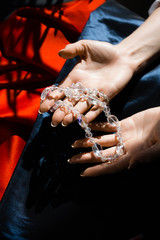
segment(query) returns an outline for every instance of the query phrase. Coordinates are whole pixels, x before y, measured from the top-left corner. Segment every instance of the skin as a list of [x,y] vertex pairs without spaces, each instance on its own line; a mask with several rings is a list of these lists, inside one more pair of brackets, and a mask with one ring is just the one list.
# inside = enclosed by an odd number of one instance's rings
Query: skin
[[[127,56],[122,58],[113,45],[105,42],[82,40],[76,43],[66,46],[65,50],[61,51],[60,55],[67,59],[79,55],[81,58],[81,60],[70,73],[60,86],[64,87],[69,86],[73,83],[79,82],[83,85],[88,88],[95,88],[103,92],[108,95],[110,99],[117,95],[126,84],[133,74],[132,66],[128,67],[128,60]],[[73,120],[72,114],[66,116],[66,112],[62,111],[58,109],[53,115],[52,121],[53,125],[57,126],[61,122],[63,121],[63,125],[69,125]],[[59,94],[59,92],[53,92],[46,101],[43,102],[40,107],[40,111],[43,112],[48,111],[54,102],[54,98],[60,99],[64,97],[63,94]],[[75,102],[73,103],[80,113],[85,113],[92,107],[87,104],[84,100],[83,102]],[[93,120],[100,113],[98,108],[95,112],[95,108],[90,110],[86,116],[89,122]],[[107,76],[106,81],[104,81],[104,76]],[[67,97],[63,101],[68,102]]]
[[[80,176],[96,176],[106,174],[114,173],[125,169],[130,168],[138,164],[153,161],[153,159],[160,155],[160,107],[156,108],[152,108],[138,113],[130,117],[125,119],[120,122],[122,129],[123,142],[125,147],[125,154],[116,161],[111,164],[105,163],[101,163],[101,160],[92,154],[92,152],[88,153],[83,153],[72,157],[69,161],[71,163],[97,163],[95,166],[87,168]],[[106,156],[113,155],[115,152],[115,147],[117,143],[117,139],[114,133],[115,129],[111,126],[105,123],[94,123],[96,122],[90,124],[92,131],[101,131],[109,133],[108,135],[103,135],[95,138],[96,142],[102,145],[106,149],[101,152]],[[87,148],[92,146],[88,139],[82,139],[74,142],[73,147],[77,148],[82,147]]]
[[[108,95],[110,99],[117,95],[128,83],[131,80],[132,76],[146,68],[146,67],[160,55],[160,36],[159,32],[160,26],[160,8],[157,8],[152,14],[139,28],[117,45],[113,45],[109,43],[89,40],[82,40],[68,45],[58,53],[60,56],[66,59],[72,58],[76,56],[80,56],[80,60],[66,78],[61,84],[62,87],[71,86],[72,83],[80,82],[83,85],[88,88],[95,88],[103,92]],[[90,153],[74,156],[68,161],[71,163],[95,162],[97,165],[84,171],[82,176],[94,176],[117,172],[137,164],[138,163],[146,161],[147,162],[159,153],[160,146],[158,133],[160,125],[159,121],[160,117],[160,108],[153,108],[136,114],[128,118],[121,121],[122,131],[122,135],[125,146],[125,154],[120,157],[118,161],[112,164],[102,163]],[[92,122],[101,112],[99,108],[92,107],[85,101],[81,101],[77,102],[72,102],[76,109],[87,117],[88,122]],[[52,125],[56,126],[60,123],[64,126],[66,126],[75,120],[72,115],[61,109],[57,109],[54,113],[52,119]],[[40,105],[40,112],[47,112],[54,103],[55,99],[63,99],[66,103],[70,101],[61,93],[57,91],[53,91]],[[102,152],[105,154],[113,155],[115,151],[116,139],[114,134],[100,136],[96,141],[99,142],[105,147],[110,147]],[[97,123],[92,123],[90,127],[94,130],[109,132],[115,131],[105,124],[106,127],[102,129],[102,125],[101,123],[97,130]],[[73,144],[74,147],[81,147],[81,143],[84,148],[89,147],[87,139],[78,141]]]

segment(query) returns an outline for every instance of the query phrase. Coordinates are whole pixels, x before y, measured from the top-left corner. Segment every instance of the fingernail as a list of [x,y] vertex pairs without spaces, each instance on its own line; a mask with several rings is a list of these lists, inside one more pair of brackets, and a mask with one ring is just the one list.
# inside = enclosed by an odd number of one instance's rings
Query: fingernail
[[56,127],[58,124],[51,122],[51,127]]
[[70,146],[73,148],[77,148],[77,140]]
[[65,127],[67,126],[68,125],[63,123],[65,122],[61,122],[61,124],[64,128]]
[[38,112],[39,114],[43,114],[40,110],[39,108]]
[[75,164],[70,160],[72,159],[68,159],[67,162],[71,164]]
[[58,54],[60,57],[61,57],[64,50],[65,49],[63,49],[59,51]]
[[80,175],[81,177],[85,177],[84,172],[81,172]]

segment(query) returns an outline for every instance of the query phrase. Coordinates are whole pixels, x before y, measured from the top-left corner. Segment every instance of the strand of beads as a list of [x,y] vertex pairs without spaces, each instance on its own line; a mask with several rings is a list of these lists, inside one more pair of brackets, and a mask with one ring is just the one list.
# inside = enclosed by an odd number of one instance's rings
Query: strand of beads
[[[74,84],[74,83],[69,87],[64,88],[53,85],[50,87],[45,88],[41,95],[41,101],[43,101],[49,96],[52,91],[58,90],[61,92],[63,91],[65,95],[70,101],[70,103],[68,104],[61,100],[56,100],[52,107],[50,109],[51,112],[53,112],[59,108],[63,108],[67,110],[68,113],[72,113],[77,120],[78,123],[85,132],[85,137],[89,139],[89,140],[92,144],[92,150],[96,157],[100,158],[103,162],[106,162],[111,163],[117,159],[122,155],[123,155],[125,151],[123,142],[122,138],[121,127],[118,119],[115,115],[111,115],[109,105],[108,107],[109,101],[108,97],[104,94],[105,93],[100,92],[96,89],[94,89],[86,88],[79,83]],[[107,123],[108,123],[116,128],[116,135],[118,142],[116,146],[116,150],[114,155],[110,156],[103,156],[102,151],[103,150],[100,144],[96,143],[92,133],[91,130],[88,125],[87,120],[84,115],[79,113],[79,111],[75,108],[71,102],[72,100],[79,101],[79,100],[83,101],[87,101],[90,105],[93,105],[100,108],[104,113],[107,119]]]

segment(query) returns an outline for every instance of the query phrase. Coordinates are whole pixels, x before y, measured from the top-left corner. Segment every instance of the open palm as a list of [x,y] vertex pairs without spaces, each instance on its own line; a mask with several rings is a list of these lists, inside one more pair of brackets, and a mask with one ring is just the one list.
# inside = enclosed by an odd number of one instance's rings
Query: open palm
[[[72,58],[76,56],[80,56],[80,59],[64,81],[60,85],[63,87],[71,86],[71,84],[79,82],[85,87],[90,88],[94,88],[107,94],[110,99],[119,93],[126,85],[132,77],[134,72],[134,68],[129,63],[127,55],[120,53],[117,46],[104,42],[89,40],[82,40],[75,43],[67,45],[65,49],[61,50],[59,53],[60,56],[67,59]],[[72,102],[76,108],[81,113],[87,113],[87,117],[89,122],[96,118],[100,113],[100,109],[96,109],[91,106],[85,101],[81,101],[77,102]],[[63,125],[67,125],[74,120],[72,114],[67,114],[67,112],[57,109],[53,115],[52,121],[55,126],[61,122],[63,122]],[[49,97],[41,103],[40,110],[42,112],[48,111],[54,102],[54,98],[63,99],[66,103],[70,101],[64,97],[63,93],[58,93],[60,92],[56,91],[51,93]]]

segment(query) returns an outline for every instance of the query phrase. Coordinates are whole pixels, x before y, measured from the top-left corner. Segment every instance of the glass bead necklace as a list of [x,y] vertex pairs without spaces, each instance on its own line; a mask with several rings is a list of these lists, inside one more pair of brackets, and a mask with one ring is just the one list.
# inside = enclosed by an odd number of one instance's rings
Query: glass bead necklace
[[[50,112],[53,112],[59,108],[67,110],[68,113],[72,113],[75,118],[76,118],[78,123],[84,131],[85,133],[85,137],[89,139],[89,140],[92,144],[92,150],[94,154],[97,158],[100,158],[102,162],[112,163],[113,162],[123,155],[125,151],[122,137],[121,128],[118,118],[110,113],[109,103],[109,99],[107,95],[106,95],[102,92],[100,92],[96,89],[85,88],[84,86],[79,83],[74,84],[74,83],[69,87],[64,88],[53,85],[44,89],[41,95],[41,102],[43,102],[53,91],[58,90],[59,92],[63,92],[70,102],[69,104],[61,100],[56,100],[50,109],[49,108]],[[77,101],[86,101],[91,105],[101,108],[105,115],[107,120],[107,123],[116,128],[116,135],[118,142],[116,146],[115,154],[110,156],[104,156],[102,153],[103,148],[100,144],[96,143],[90,128],[89,128],[86,117],[82,114],[80,114],[78,110],[73,106],[72,101],[72,100]]]

